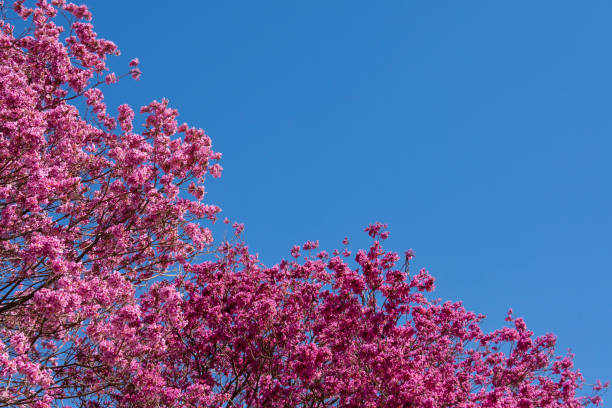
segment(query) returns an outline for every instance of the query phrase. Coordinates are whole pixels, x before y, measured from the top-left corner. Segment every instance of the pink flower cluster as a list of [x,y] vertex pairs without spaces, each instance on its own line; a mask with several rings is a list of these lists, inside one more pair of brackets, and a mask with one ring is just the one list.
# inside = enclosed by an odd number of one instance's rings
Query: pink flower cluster
[[[206,222],[216,220],[221,208],[203,201],[205,176],[221,176],[220,153],[213,152],[211,140],[203,130],[177,123],[178,112],[164,99],[152,102],[138,110],[145,124],[137,129],[133,107],[120,105],[116,116],[109,113],[101,87],[113,85],[121,78],[107,69],[106,57],[120,54],[114,43],[97,37],[88,7],[59,0],[38,0],[30,8],[24,0],[16,0],[11,9],[0,1],[0,356],[0,406],[47,408],[77,403],[83,407],[524,407],[575,407],[601,403],[600,393],[608,384],[596,383],[591,397],[578,394],[585,381],[568,356],[555,356],[553,335],[534,337],[521,318],[507,317],[510,326],[486,334],[479,326],[484,317],[465,310],[460,303],[429,301],[424,293],[434,290],[435,279],[424,270],[410,277],[408,265],[414,254],[407,250],[401,267],[399,254],[385,250],[381,243],[390,236],[384,224],[377,223],[365,229],[373,242],[367,250],[358,250],[352,260],[347,238],[341,251],[318,251],[319,241],[309,241],[290,250],[292,260],[265,267],[240,240],[245,225],[232,223],[236,242],[215,243]],[[131,61],[126,75],[139,79],[138,58]],[[16,15],[26,29],[24,34],[13,25]]]

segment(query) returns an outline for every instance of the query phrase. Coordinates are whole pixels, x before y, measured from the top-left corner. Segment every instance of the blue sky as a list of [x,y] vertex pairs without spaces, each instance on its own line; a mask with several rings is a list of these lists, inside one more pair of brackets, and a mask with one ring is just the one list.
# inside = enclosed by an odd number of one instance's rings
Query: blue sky
[[110,65],[123,73],[130,58],[139,57],[143,74],[139,82],[126,80],[106,91],[111,106],[127,102],[137,107],[166,96],[181,113],[180,119],[205,129],[223,156],[224,177],[208,182],[208,201],[220,205],[229,218],[246,223],[246,241],[269,265],[288,255],[291,245],[318,238],[323,248],[334,249],[346,235],[355,247],[369,244],[362,229],[371,221],[387,222],[392,233],[386,247],[400,251],[411,248],[416,252],[415,267],[426,267],[437,279],[438,297],[463,301],[468,309],[488,315],[487,329],[500,327],[509,306],[538,334],[556,332],[560,352],[571,347],[587,381],[612,379],[612,300],[612,184],[611,136],[612,55],[610,51],[612,3],[605,1],[423,2],[401,1],[187,1],[175,2],[132,0],[120,2],[91,1],[97,33],[116,42],[124,54]]

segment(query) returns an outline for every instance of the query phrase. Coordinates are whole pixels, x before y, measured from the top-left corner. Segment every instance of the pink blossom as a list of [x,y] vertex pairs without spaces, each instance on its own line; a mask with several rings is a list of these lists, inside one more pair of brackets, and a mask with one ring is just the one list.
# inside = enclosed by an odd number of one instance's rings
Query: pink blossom
[[136,80],[139,80],[142,73],[140,69],[136,68],[134,68],[129,71],[129,72],[132,78]]
[[106,84],[110,84],[115,83],[117,82],[117,78],[115,74],[113,73],[109,73],[105,78],[105,80]]
[[245,227],[244,224],[238,223],[236,222],[232,224],[233,230],[234,228],[235,234],[236,236],[240,235],[242,231],[243,231]]
[[310,250],[315,249],[319,247],[319,242],[318,240],[316,241],[308,241],[303,244],[303,249],[306,250]]
[[294,245],[291,250],[291,255],[295,258],[299,258],[300,254],[300,246],[298,245]]
[[212,177],[217,178],[221,177],[221,173],[223,169],[222,166],[217,163],[210,167],[209,170]]

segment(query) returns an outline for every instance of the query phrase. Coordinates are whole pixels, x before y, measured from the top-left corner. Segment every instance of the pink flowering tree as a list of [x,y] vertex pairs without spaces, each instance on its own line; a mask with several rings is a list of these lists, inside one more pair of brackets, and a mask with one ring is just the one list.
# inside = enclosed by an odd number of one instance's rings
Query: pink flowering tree
[[[119,318],[110,316],[91,332],[100,341],[107,341],[106,350],[122,350],[103,355],[95,372],[96,377],[112,377],[120,386],[98,398],[96,406],[291,407],[576,407],[601,402],[598,396],[578,398],[576,391],[584,383],[580,373],[573,368],[571,357],[554,355],[555,335],[534,336],[522,319],[507,315],[510,326],[485,334],[478,325],[484,317],[465,310],[460,303],[429,301],[423,294],[434,289],[434,279],[423,269],[410,278],[407,266],[398,268],[399,254],[385,251],[380,243],[389,235],[379,223],[366,229],[374,241],[368,250],[355,253],[355,267],[350,267],[351,251],[317,252],[318,243],[308,242],[291,250],[294,259],[271,267],[263,266],[242,243],[224,243],[216,250],[216,260],[186,266],[187,279],[157,282],[138,300],[138,305],[125,308]],[[405,263],[413,254],[406,252]]]
[[[269,267],[262,264],[239,239],[243,225],[234,223],[236,239],[216,244],[206,224],[215,221],[220,209],[204,202],[204,176],[220,177],[219,154],[212,150],[210,138],[201,130],[177,122],[178,113],[164,99],[139,109],[144,125],[134,128],[135,110],[122,104],[115,116],[107,112],[102,89],[121,78],[107,69],[106,57],[120,52],[112,42],[96,37],[87,7],[55,0],[26,5],[22,0],[0,7],[0,337],[0,407],[405,407],[573,407],[602,403],[598,392],[608,385],[597,383],[588,397],[578,392],[585,382],[569,356],[555,356],[553,334],[536,338],[521,319],[508,315],[509,326],[487,334],[478,327],[484,317],[465,310],[461,304],[428,300],[424,293],[434,290],[434,279],[424,270],[409,276],[410,250],[402,257],[381,247],[389,234],[380,223],[366,228],[373,245],[352,255],[347,246],[328,255],[315,241],[291,248],[291,260]],[[139,79],[138,59],[126,66],[127,75]]]
[[[145,121],[142,131],[134,132],[134,111],[127,105],[120,106],[116,118],[107,112],[101,87],[112,84],[118,77],[107,70],[106,57],[120,53],[114,43],[98,38],[89,22],[91,15],[87,7],[56,1],[40,1],[31,9],[19,1],[1,8],[0,43],[0,406],[31,405],[43,407],[71,395],[86,399],[88,393],[105,390],[111,379],[80,378],[82,371],[98,365],[97,356],[83,354],[93,346],[88,330],[117,310],[134,302],[136,288],[157,277],[176,274],[177,267],[208,247],[213,239],[209,230],[193,220],[214,219],[220,208],[202,203],[204,175],[218,176],[221,169],[215,162],[221,156],[211,150],[211,141],[202,130],[177,124],[177,111],[168,107],[168,101],[154,102],[140,109]],[[138,80],[138,60],[130,62],[129,74]],[[26,29],[20,35],[12,21]],[[95,347],[103,351],[103,342]]]

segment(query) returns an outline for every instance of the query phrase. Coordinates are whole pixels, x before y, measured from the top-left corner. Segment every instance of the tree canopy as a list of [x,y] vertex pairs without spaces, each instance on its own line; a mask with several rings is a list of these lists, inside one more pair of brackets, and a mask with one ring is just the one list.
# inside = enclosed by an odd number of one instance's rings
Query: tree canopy
[[[138,110],[145,124],[136,128],[134,110],[127,104],[119,106],[117,116],[108,112],[102,89],[123,77],[108,70],[106,57],[120,54],[116,44],[96,36],[88,7],[59,0],[40,0],[30,7],[22,0],[1,6],[0,43],[0,407],[318,407],[574,407],[602,403],[598,392],[608,385],[597,383],[588,397],[578,392],[585,382],[569,356],[555,355],[555,335],[534,336],[522,319],[508,313],[508,327],[485,333],[479,325],[484,317],[466,310],[461,304],[428,299],[424,293],[434,291],[434,278],[425,270],[409,273],[411,250],[401,255],[382,247],[390,232],[379,222],[365,228],[372,240],[370,248],[352,252],[346,239],[341,249],[327,253],[310,241],[292,248],[287,260],[266,267],[240,238],[243,225],[235,223],[233,240],[217,242],[208,226],[216,221],[221,208],[205,202],[205,176],[221,176],[220,158],[205,131],[177,122],[178,113],[166,100],[154,101]],[[137,80],[141,73],[134,58],[125,73]]]

